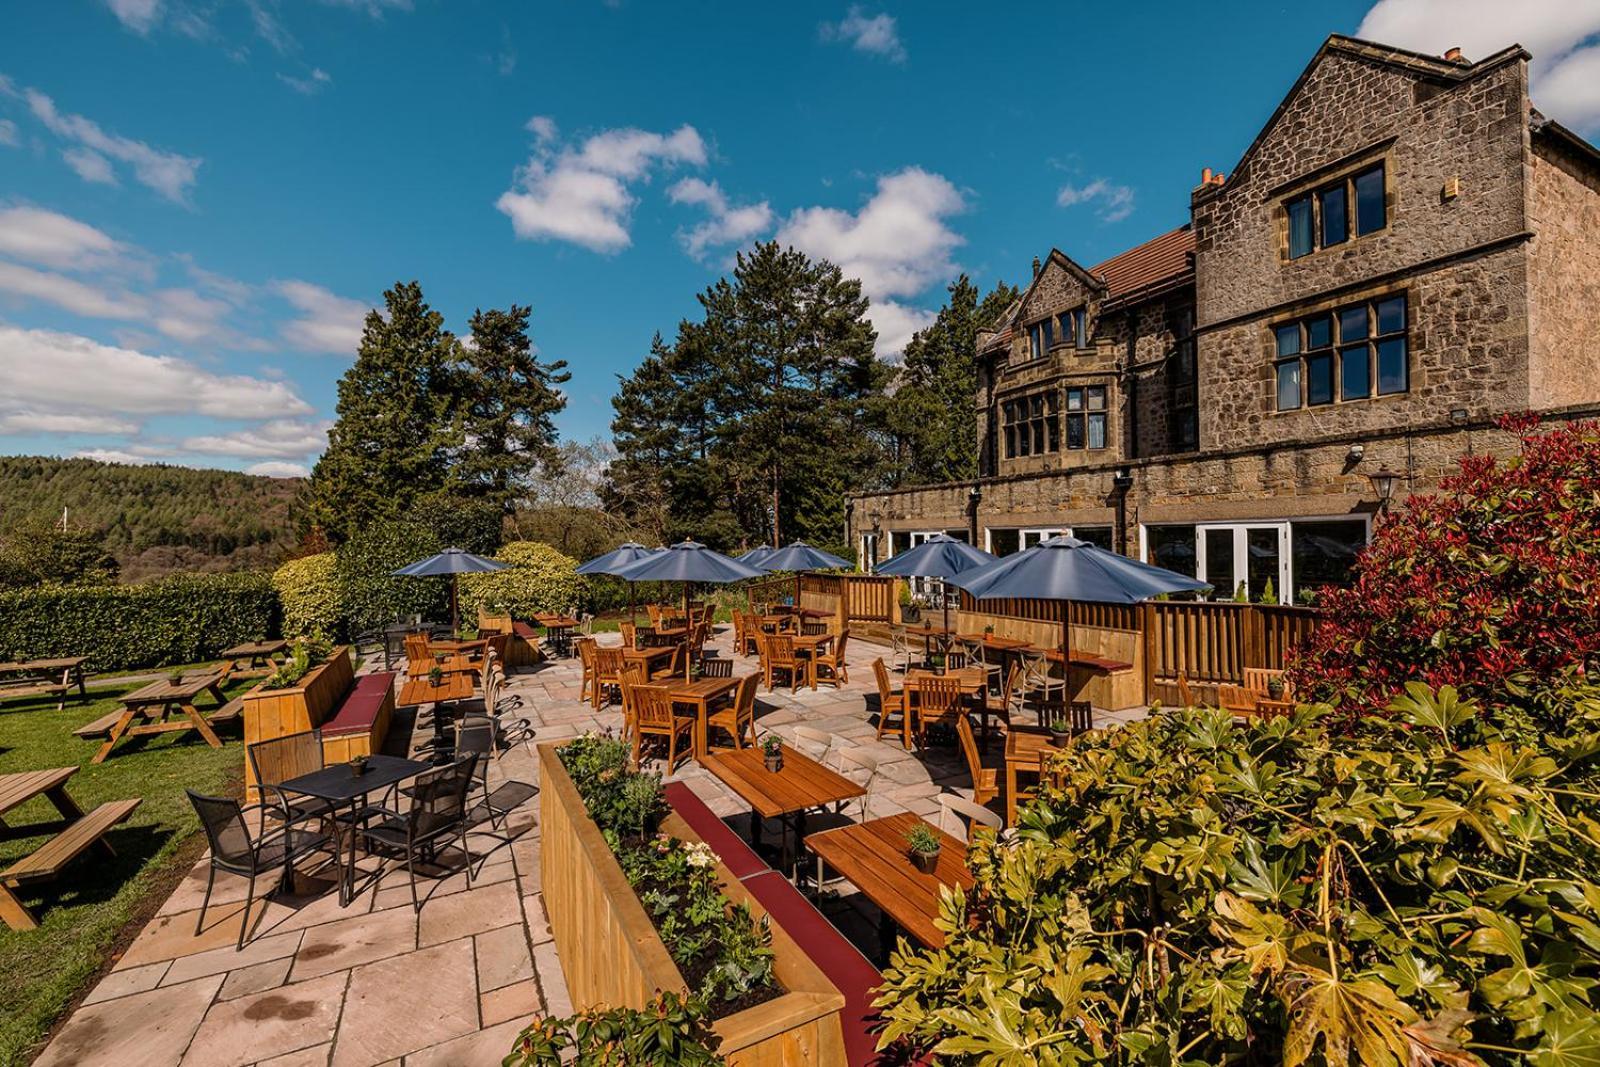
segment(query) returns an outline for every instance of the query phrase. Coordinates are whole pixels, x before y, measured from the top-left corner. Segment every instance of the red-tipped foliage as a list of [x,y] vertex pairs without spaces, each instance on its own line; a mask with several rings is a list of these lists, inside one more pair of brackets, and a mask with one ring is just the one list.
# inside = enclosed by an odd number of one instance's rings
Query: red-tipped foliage
[[1515,697],[1527,686],[1600,653],[1600,422],[1572,423],[1540,434],[1536,417],[1519,416],[1503,420],[1500,427],[1521,440],[1521,454],[1504,461],[1482,455],[1463,457],[1459,473],[1442,480],[1438,496],[1415,496],[1377,525],[1373,541],[1356,564],[1353,585],[1318,598],[1327,620],[1290,667],[1296,689],[1317,699],[1339,699],[1346,711],[1368,713],[1383,710],[1408,680],[1422,680],[1432,687],[1453,685],[1493,707]]

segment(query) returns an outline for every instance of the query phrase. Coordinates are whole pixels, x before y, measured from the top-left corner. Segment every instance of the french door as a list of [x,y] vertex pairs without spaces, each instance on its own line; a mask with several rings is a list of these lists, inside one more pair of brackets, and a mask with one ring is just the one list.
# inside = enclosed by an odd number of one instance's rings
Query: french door
[[1270,583],[1274,603],[1288,602],[1290,591],[1289,523],[1283,522],[1197,525],[1197,578],[1214,586],[1213,598],[1219,600],[1235,599],[1242,584],[1252,602],[1260,602]]

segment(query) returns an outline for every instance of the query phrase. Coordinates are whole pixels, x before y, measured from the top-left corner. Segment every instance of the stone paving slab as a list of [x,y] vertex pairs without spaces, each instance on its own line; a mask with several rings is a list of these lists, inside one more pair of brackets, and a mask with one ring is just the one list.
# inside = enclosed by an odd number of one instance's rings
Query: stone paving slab
[[[194,929],[207,875],[203,860],[186,876],[36,1063],[88,1067],[235,1065],[239,1067],[456,1067],[500,1064],[518,1031],[538,1015],[569,1015],[572,1007],[541,897],[537,800],[508,819],[509,845],[484,831],[468,835],[475,871],[469,888],[459,853],[443,853],[437,867],[418,874],[421,913],[414,911],[406,872],[363,857],[361,889],[349,906],[339,906],[326,862],[298,872],[293,892],[243,908],[244,880],[220,874],[201,934]],[[864,782],[866,773],[837,756],[851,747],[878,759],[864,806],[869,818],[906,810],[934,819],[941,790],[970,797],[970,780],[961,753],[954,746],[907,753],[894,732],[877,739],[873,659],[888,650],[854,641],[849,656],[851,681],[837,689],[760,692],[756,728],[796,744],[793,728],[803,724],[834,736],[827,750],[812,754]],[[619,706],[596,709],[578,698],[579,660],[565,657],[513,675],[506,691],[520,694],[539,741],[561,740],[592,730],[622,728]],[[869,955],[877,949],[877,911],[846,882],[823,899],[823,912]],[[748,827],[748,805],[691,760],[671,770],[743,836]],[[509,778],[538,784],[537,754],[523,746],[502,755],[490,769],[491,786]],[[232,947],[243,922],[251,933],[243,952]],[[755,670],[754,658],[735,658],[737,675]],[[724,631],[714,643],[729,655],[731,640]],[[998,761],[998,745],[990,745],[985,762]]]

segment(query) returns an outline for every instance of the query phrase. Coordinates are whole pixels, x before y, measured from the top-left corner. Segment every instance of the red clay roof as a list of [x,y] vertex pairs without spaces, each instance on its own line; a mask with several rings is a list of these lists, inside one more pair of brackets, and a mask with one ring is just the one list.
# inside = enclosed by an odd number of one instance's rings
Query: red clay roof
[[1186,225],[1128,250],[1089,269],[1090,274],[1103,278],[1107,286],[1106,299],[1111,300],[1191,272],[1189,256],[1195,249],[1195,238],[1191,228]]

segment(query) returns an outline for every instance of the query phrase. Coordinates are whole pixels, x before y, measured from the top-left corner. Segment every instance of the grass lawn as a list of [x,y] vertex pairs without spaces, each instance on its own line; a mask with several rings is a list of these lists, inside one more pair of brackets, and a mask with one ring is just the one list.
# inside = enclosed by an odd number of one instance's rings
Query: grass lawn
[[[126,740],[103,765],[88,764],[100,744],[72,736],[71,729],[117,708],[117,697],[129,688],[90,690],[90,701],[57,711],[51,698],[0,703],[0,774],[76,765],[83,768],[67,782],[67,791],[86,812],[105,801],[142,796],[143,802],[128,821],[107,835],[118,854],[114,861],[93,850],[81,855],[58,879],[24,887],[22,898],[42,923],[37,931],[17,932],[0,923],[0,1067],[24,1063],[57,1018],[85,988],[134,918],[149,913],[170,890],[181,847],[199,831],[199,823],[183,792],[185,786],[212,793],[227,793],[242,772],[243,751],[237,724],[219,730],[225,747],[215,751],[193,731]],[[60,815],[42,796],[8,813],[0,838],[0,869],[32,851],[61,828]],[[254,683],[242,680],[225,690],[230,698]]]

